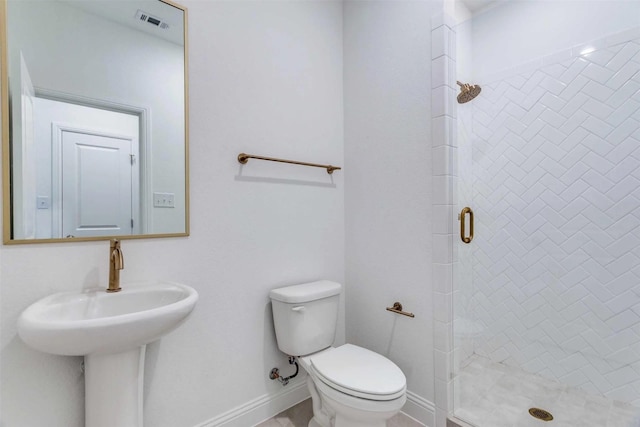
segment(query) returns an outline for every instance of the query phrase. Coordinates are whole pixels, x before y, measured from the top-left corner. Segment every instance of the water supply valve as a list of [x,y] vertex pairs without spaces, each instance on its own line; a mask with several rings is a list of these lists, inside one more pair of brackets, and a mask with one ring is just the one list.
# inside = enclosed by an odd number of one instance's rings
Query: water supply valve
[[292,378],[296,377],[299,371],[299,367],[296,361],[294,356],[289,356],[289,364],[295,364],[296,370],[294,374],[287,377],[282,377],[279,372],[279,368],[275,367],[270,371],[269,378],[272,380],[276,380],[280,381],[283,386],[286,386]]

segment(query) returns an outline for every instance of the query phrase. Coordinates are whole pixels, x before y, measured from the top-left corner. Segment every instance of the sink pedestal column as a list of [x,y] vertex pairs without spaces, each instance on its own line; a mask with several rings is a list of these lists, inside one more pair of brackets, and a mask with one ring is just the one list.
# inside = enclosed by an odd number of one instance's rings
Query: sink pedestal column
[[113,354],[92,354],[84,357],[85,365],[85,427],[143,427],[143,392],[144,366],[146,345],[135,349]]

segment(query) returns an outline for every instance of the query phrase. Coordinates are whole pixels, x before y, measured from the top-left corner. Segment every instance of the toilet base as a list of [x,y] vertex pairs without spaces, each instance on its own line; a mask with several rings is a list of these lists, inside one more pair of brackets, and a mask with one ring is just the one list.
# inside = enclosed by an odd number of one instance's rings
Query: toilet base
[[356,410],[332,399],[325,396],[325,402],[331,409],[334,414],[331,427],[387,427],[387,420],[394,416],[399,410],[384,412],[372,413]]
[[391,401],[369,401],[344,394],[329,387],[320,381],[314,382],[312,376],[308,375],[307,381],[311,394],[314,410],[314,417],[309,423],[309,427],[386,427],[386,422],[401,410],[406,401],[406,394]]

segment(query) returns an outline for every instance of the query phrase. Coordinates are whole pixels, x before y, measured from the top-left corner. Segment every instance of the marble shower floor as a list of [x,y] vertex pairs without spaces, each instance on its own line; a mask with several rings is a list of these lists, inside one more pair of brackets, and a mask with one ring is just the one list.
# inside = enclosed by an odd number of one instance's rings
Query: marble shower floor
[[[470,361],[461,371],[455,381],[455,416],[478,427],[640,427],[640,408],[628,404],[589,394],[585,392],[545,378],[474,355]],[[535,419],[527,412],[530,407],[541,408],[553,413],[554,421],[546,422]]]

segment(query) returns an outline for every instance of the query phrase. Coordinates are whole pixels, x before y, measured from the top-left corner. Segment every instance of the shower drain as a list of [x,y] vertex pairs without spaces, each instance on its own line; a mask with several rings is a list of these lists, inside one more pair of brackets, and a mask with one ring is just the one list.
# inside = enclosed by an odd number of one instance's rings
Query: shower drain
[[549,421],[553,420],[553,417],[551,413],[545,410],[538,408],[533,407],[535,408],[530,408],[528,412],[531,415],[535,418],[545,421]]

